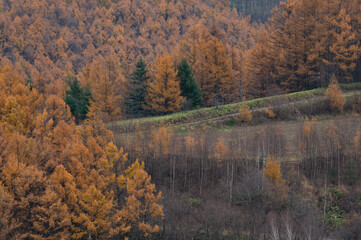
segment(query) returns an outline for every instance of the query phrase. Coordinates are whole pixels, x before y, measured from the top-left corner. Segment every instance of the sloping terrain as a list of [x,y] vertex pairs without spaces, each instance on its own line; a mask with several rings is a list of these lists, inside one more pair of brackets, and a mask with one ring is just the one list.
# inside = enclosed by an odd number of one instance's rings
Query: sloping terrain
[[[137,125],[141,129],[145,129],[151,126],[158,126],[163,124],[178,125],[182,125],[203,124],[207,122],[227,119],[237,117],[241,103],[235,103],[220,106],[187,111],[161,116],[143,118],[126,120],[122,120],[115,123],[109,123],[109,126],[113,126],[119,132],[134,132]],[[246,102],[252,111],[257,112],[261,112],[268,108],[289,108],[289,107],[293,108],[296,106],[303,108],[315,102],[324,102],[325,100],[324,96],[325,88],[318,89],[270,97],[251,100]],[[352,84],[347,84],[341,85],[344,90],[345,95],[352,99],[352,95],[357,94],[361,89],[361,84],[357,83]]]

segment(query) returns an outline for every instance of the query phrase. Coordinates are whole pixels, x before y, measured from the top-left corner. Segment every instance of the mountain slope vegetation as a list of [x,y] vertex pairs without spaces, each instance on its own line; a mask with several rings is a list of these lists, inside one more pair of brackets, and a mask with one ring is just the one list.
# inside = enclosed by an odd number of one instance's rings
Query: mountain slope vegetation
[[[27,80],[42,92],[62,94],[62,85],[64,77],[67,73],[86,75],[87,68],[94,68],[97,64],[108,66],[113,64],[116,74],[116,81],[125,81],[124,77],[129,75],[139,57],[142,56],[147,62],[151,62],[158,54],[172,51],[183,38],[190,28],[202,25],[214,27],[222,37],[223,43],[239,49],[242,45],[249,46],[253,44],[249,20],[240,16],[229,8],[227,1],[149,1],[128,1],[93,0],[89,1],[44,0],[34,1],[30,0],[14,1],[2,1],[0,3],[1,14],[0,18],[1,34],[1,42],[0,47],[2,64],[14,64]],[[40,87],[45,84],[50,87]]]
[[[243,96],[250,98],[310,89],[328,85],[333,73],[341,83],[360,81],[360,21],[358,11],[360,7],[360,0],[334,1],[318,0],[288,1],[273,10],[269,21],[265,24],[250,23],[251,19],[242,15],[229,1],[177,0],[142,1],[138,0],[119,1],[105,0],[79,1],[30,0],[12,1],[2,0],[0,21],[1,31],[1,65],[12,65],[32,87],[45,94],[55,94],[63,98],[69,84],[65,79],[70,79],[69,75],[76,76],[84,87],[88,85],[94,99],[94,107],[101,118],[106,121],[127,117],[125,103],[131,93],[131,77],[139,59],[143,58],[146,64],[150,82],[154,81],[159,62],[157,58],[169,53],[175,71],[182,60],[186,59],[190,65],[195,79],[201,90],[203,106],[213,106],[240,101]],[[253,1],[257,8],[268,7],[263,2]],[[190,108],[189,104],[184,103],[173,111]],[[253,9],[248,0],[241,3],[248,9]],[[144,116],[158,111],[143,112]]]
[[315,240],[328,239],[351,240],[360,239],[361,211],[361,99],[360,95],[361,69],[361,0],[289,0],[285,1],[245,0],[0,0],[0,239],[113,239],[138,240],[149,239],[186,240],[190,239]]

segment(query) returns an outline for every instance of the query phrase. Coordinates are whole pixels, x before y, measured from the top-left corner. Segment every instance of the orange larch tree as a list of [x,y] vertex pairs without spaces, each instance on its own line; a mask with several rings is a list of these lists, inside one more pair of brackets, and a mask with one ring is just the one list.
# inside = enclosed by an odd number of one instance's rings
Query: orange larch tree
[[245,100],[245,98],[244,97],[244,101],[243,101],[239,110],[239,118],[241,121],[242,122],[247,124],[248,123],[252,120],[253,116],[252,115],[252,111],[250,109],[248,104]]
[[281,169],[280,162],[276,157],[272,156],[268,156],[268,158],[264,169],[264,173],[266,177],[266,178],[270,180],[270,182],[269,187],[270,185],[269,193],[271,198],[271,202],[270,203],[271,207],[276,209],[281,208],[285,204],[288,197],[287,189],[285,181],[282,177],[282,173]]
[[83,81],[89,84],[92,95],[94,99],[89,107],[89,111],[96,115],[104,121],[113,121],[121,118],[121,109],[122,99],[125,95],[124,94],[125,85],[123,87],[124,79],[119,71],[118,67],[112,60],[106,59],[101,59],[91,65],[87,70]]
[[[36,91],[23,83],[22,78],[9,68],[0,69],[0,92],[5,94],[0,94],[0,205],[0,238],[11,239],[78,239],[86,238],[97,239],[106,239],[111,237],[115,234],[118,227],[113,224],[115,219],[122,208],[126,208],[124,204],[124,187],[118,185],[119,177],[125,173],[128,178],[142,180],[141,176],[146,176],[144,180],[145,184],[137,186],[136,191],[149,193],[143,198],[159,201],[162,195],[152,195],[155,191],[155,185],[150,183],[150,178],[144,170],[136,170],[137,174],[125,172],[127,157],[123,150],[119,150],[113,143],[113,134],[95,114],[90,114],[84,125],[76,126],[64,101],[55,95],[47,95],[44,100]],[[158,217],[163,218],[162,206],[151,202],[141,208]],[[137,226],[148,235],[155,233],[158,227],[141,222]],[[125,184],[133,180],[125,180]]]
[[155,185],[151,183],[151,177],[143,170],[142,165],[137,162],[128,169],[132,171],[126,171],[125,182],[127,195],[125,199],[125,204],[119,213],[118,219],[120,227],[120,232],[131,239],[137,238],[148,237],[150,234],[159,232],[160,228],[156,223],[160,220],[164,219],[164,215],[162,207],[159,202],[162,198],[162,193],[160,192],[156,193]]
[[177,71],[176,71],[170,56],[167,52],[161,56],[158,56],[154,66],[154,79],[151,80],[148,85],[145,108],[152,112],[157,113],[167,113],[176,112],[180,110],[182,105],[183,98],[181,96],[181,92],[179,82],[177,78]]
[[[203,39],[199,39],[199,49],[202,53],[198,59],[195,69],[196,73],[202,69],[202,74],[196,78],[200,83],[201,90],[204,94],[205,105],[217,105],[231,102],[236,98],[239,91],[239,82],[233,80],[233,72],[231,59],[227,53],[224,45],[217,37],[213,36],[209,40]],[[201,69],[197,69],[197,65],[201,66]]]
[[341,9],[337,17],[333,21],[334,26],[333,33],[334,41],[330,48],[330,52],[334,55],[334,63],[336,66],[337,71],[335,71],[336,76],[340,77],[345,78],[347,82],[352,82],[352,73],[356,66],[357,59],[360,53],[360,46],[358,46],[356,37],[356,33],[352,31],[351,19],[349,15],[347,14],[345,9]]
[[344,96],[336,78],[333,76],[330,82],[330,84],[326,91],[325,95],[326,95],[329,101],[330,106],[331,110],[335,112],[342,113],[346,102],[346,100],[345,96]]

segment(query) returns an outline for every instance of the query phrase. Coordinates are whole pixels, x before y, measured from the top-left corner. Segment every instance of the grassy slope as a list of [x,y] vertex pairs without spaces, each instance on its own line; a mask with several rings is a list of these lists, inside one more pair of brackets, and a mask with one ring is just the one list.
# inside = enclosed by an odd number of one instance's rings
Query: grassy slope
[[[195,110],[185,111],[162,116],[149,117],[145,118],[132,119],[119,121],[115,123],[119,131],[122,132],[134,131],[136,124],[143,128],[153,125],[156,126],[160,124],[184,124],[195,121],[205,120],[238,112],[241,102],[237,103],[229,104],[216,107],[203,108]],[[299,92],[276,96],[256,99],[247,101],[247,103],[251,109],[266,107],[280,103],[287,103],[305,100],[312,98],[324,96],[326,88],[317,89]],[[361,90],[361,83],[354,83],[350,84],[343,84],[341,86],[344,91]]]

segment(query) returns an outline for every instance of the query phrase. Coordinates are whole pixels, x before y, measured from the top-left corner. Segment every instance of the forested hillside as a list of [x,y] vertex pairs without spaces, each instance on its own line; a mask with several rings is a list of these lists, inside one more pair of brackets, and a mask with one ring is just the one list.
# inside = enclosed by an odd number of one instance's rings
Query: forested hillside
[[159,202],[162,197],[161,192],[157,192],[151,178],[144,169],[144,163],[140,161],[129,162],[125,152],[115,146],[112,132],[107,129],[102,121],[90,115],[83,126],[75,126],[69,108],[62,99],[55,95],[42,95],[35,89],[30,89],[16,71],[6,67],[0,70],[0,214],[0,239],[88,239],[127,238],[136,239],[140,236],[152,234],[159,232],[159,224],[164,217],[163,209]]
[[280,8],[274,10],[267,29],[258,35],[257,44],[247,52],[244,65],[244,91],[251,95],[257,96],[271,94],[270,91],[299,91],[305,89],[310,89],[328,84],[332,74],[336,76],[340,82],[347,82],[360,81],[360,22],[360,1],[344,1],[334,0],[330,1],[316,0],[306,0],[302,1],[290,1],[281,4]]
[[[157,56],[167,52],[171,53],[173,61],[178,62],[185,57],[189,57],[200,49],[194,45],[202,35],[202,48],[209,48],[211,43],[217,47],[213,51],[222,51],[225,57],[233,53],[235,61],[240,61],[241,52],[253,45],[255,34],[248,19],[242,17],[235,11],[231,11],[227,1],[98,1],[55,1],[49,0],[31,1],[0,1],[2,15],[0,16],[1,36],[1,65],[14,65],[27,81],[41,93],[63,95],[66,87],[65,79],[67,75],[76,75],[82,84],[89,84],[93,93],[98,90],[97,83],[107,81],[112,87],[112,93],[100,93],[100,95],[108,94],[120,96],[113,102],[124,111],[124,101],[128,91],[129,76],[140,56],[149,64],[153,66],[153,61]],[[239,64],[228,59],[223,63],[229,68],[240,68]],[[202,60],[189,58],[188,61],[195,65]],[[107,111],[113,117],[118,119],[120,114]],[[238,77],[230,74],[228,80]],[[101,97],[95,97],[95,102],[100,101]],[[202,78],[199,72],[198,79]]]
[[[316,239],[359,240],[361,219],[361,98],[360,93],[361,71],[361,0],[289,0],[285,2],[258,0],[0,0],[0,239],[193,239],[312,240]],[[125,119],[127,123],[121,133],[118,121]],[[184,123],[188,126],[174,126],[175,122]]]
[[[201,106],[211,106],[240,101],[243,96],[255,97],[302,90],[327,85],[331,75],[335,74],[340,82],[351,82],[360,80],[360,25],[358,0],[334,1],[316,0],[290,1],[275,9],[267,25],[251,24],[250,19],[237,12],[229,1],[174,0],[170,1],[64,1],[41,0],[35,1],[2,1],[0,21],[1,31],[1,64],[14,66],[21,74],[25,81],[41,93],[58,95],[63,98],[66,90],[75,77],[81,86],[87,86],[92,95],[93,109],[104,121],[114,120],[129,116],[153,114],[163,114]],[[160,78],[163,73],[174,75],[173,94],[161,94],[154,99],[155,92],[167,92],[168,80]],[[137,69],[146,73],[143,80],[132,77],[140,57],[144,63],[143,69]],[[190,80],[195,80],[191,88],[178,89]],[[186,67],[176,71],[182,59],[186,59]],[[159,66],[164,61],[172,61],[170,65]],[[195,95],[202,96],[202,100],[193,100]],[[268,5],[253,0],[254,5]],[[175,106],[164,106],[174,101]],[[134,103],[138,111],[132,111]],[[148,88],[148,82],[152,82],[153,86]],[[188,71],[188,77],[181,71]],[[180,75],[184,77],[179,85]],[[188,93],[196,90],[200,93]]]

